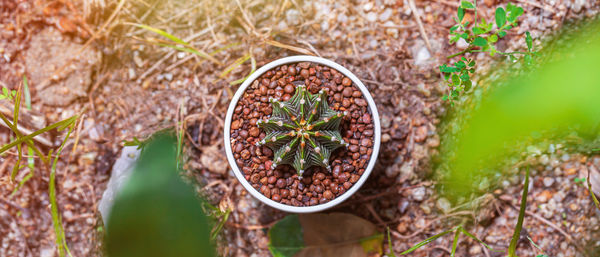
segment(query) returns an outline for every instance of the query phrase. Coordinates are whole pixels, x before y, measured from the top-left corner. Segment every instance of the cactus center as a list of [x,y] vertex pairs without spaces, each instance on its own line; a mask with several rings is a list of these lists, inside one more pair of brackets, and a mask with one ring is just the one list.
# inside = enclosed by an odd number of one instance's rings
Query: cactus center
[[301,85],[296,88],[294,95],[287,101],[280,101],[273,98],[268,99],[273,110],[270,118],[257,121],[258,127],[262,129],[266,135],[263,139],[256,142],[257,146],[266,146],[273,150],[274,154],[271,167],[274,169],[282,164],[289,164],[295,169],[300,179],[307,168],[314,166],[319,166],[331,171],[329,162],[331,154],[334,150],[340,147],[347,147],[348,143],[343,140],[339,130],[341,121],[347,113],[334,111],[327,104],[327,94],[323,89],[317,94],[311,94],[305,86]]

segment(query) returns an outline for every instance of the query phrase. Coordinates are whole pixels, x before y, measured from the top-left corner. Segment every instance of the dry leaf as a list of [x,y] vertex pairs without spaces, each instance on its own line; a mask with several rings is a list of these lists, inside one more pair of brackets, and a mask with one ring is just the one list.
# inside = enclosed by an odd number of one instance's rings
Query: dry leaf
[[376,226],[372,223],[366,220],[351,214],[343,213],[333,213],[329,214],[315,214],[299,215],[298,217],[304,233],[303,237],[305,246],[296,256],[317,257],[315,256],[334,257],[342,256],[351,257],[381,256],[383,235],[377,231]]

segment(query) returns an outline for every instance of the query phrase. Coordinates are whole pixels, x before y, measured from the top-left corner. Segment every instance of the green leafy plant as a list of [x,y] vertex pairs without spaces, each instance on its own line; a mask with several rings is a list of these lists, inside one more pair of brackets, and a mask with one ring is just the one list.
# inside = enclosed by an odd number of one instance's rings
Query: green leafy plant
[[330,109],[327,103],[327,93],[322,89],[316,96],[307,91],[304,85],[299,85],[296,89],[295,94],[287,101],[280,101],[273,98],[269,99],[273,109],[271,117],[265,120],[258,120],[257,125],[265,131],[266,135],[263,140],[256,142],[257,146],[265,145],[272,149],[274,153],[272,169],[281,164],[291,164],[297,172],[300,179],[306,169],[312,166],[320,166],[330,170],[329,159],[332,152],[339,147],[347,147],[348,143],[343,140],[339,130],[340,123],[345,114]]
[[[450,36],[449,43],[454,44],[463,39],[468,45],[465,49],[457,53],[447,56],[448,59],[460,56],[459,60],[451,64],[444,64],[438,67],[449,89],[449,93],[443,96],[444,101],[449,101],[453,104],[458,98],[462,92],[469,91],[472,87],[473,83],[471,79],[475,70],[476,63],[474,59],[465,57],[465,54],[470,53],[485,52],[492,56],[498,54],[507,56],[511,61],[517,61],[517,55],[524,56],[525,63],[530,64],[533,56],[538,55],[533,49],[533,40],[530,33],[527,31],[525,39],[527,47],[527,51],[505,52],[498,51],[496,47],[497,41],[506,36],[508,31],[518,26],[518,17],[522,15],[525,10],[508,2],[506,9],[498,7],[495,12],[495,22],[489,22],[482,18],[478,21],[476,2],[472,3],[468,1],[463,0],[457,10],[457,17],[454,18],[457,24],[451,27],[449,32]],[[464,21],[465,12],[474,10],[474,22]]]
[[2,88],[2,94],[0,94],[0,100],[7,99],[8,99],[11,101],[15,100],[12,98],[15,97],[17,92],[18,91],[12,90],[7,89],[9,88],[3,87]]
[[[13,196],[24,183],[32,177],[34,173],[35,162],[34,157],[39,158],[42,163],[41,168],[50,168],[49,189],[49,193],[51,212],[57,247],[59,256],[63,257],[67,255],[71,256],[65,237],[62,220],[58,210],[58,205],[56,197],[56,172],[58,160],[68,138],[69,138],[79,116],[77,115],[50,125],[46,127],[33,132],[24,136],[18,128],[18,121],[22,95],[23,90],[21,86],[16,90],[9,90],[3,86],[3,92],[0,96],[0,100],[11,101],[14,109],[12,122],[2,113],[0,113],[0,119],[13,133],[16,139],[0,148],[0,154],[16,147],[17,155],[17,159],[11,174],[11,181],[15,181],[18,171],[24,167],[28,167],[30,171],[19,183],[12,194]],[[68,130],[60,146],[54,154],[52,149],[46,155],[35,144],[33,138],[38,135],[48,132],[55,129],[59,131]],[[29,93],[27,77],[23,77],[23,83],[25,90],[24,96],[27,108],[31,110],[31,98]],[[23,157],[23,143],[27,146],[29,156],[27,158],[27,165],[23,166],[21,164]],[[52,156],[54,158],[51,163]]]

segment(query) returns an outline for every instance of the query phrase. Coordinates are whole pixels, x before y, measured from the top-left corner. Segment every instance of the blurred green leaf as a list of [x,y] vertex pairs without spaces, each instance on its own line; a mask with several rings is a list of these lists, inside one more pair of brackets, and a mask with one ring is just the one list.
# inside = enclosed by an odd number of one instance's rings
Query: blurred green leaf
[[459,71],[456,67],[450,66],[445,65],[447,64],[443,64],[443,65],[439,67],[440,71],[440,72],[445,73],[450,73]]
[[461,0],[461,7],[465,9],[475,9],[475,8],[474,4],[468,1],[463,0],[462,2]]
[[268,232],[269,242],[269,249],[274,257],[289,257],[293,256],[302,249],[304,248],[303,231],[297,215],[288,215],[274,225]]
[[481,47],[483,47],[487,45],[487,40],[484,38],[479,36],[475,38],[473,42],[473,45]]
[[474,27],[472,30],[474,35],[478,35],[486,33],[485,32],[484,30],[478,27]]
[[533,41],[531,35],[529,31],[527,31],[526,34],[526,42],[528,50],[529,51],[531,51],[533,46]]
[[[503,86],[489,91],[478,105],[479,108],[454,118],[461,120],[460,133],[448,138],[442,146],[441,165],[448,170],[444,187],[456,197],[464,196],[474,191],[474,178],[482,176],[480,172],[495,168],[513,151],[520,142],[529,137],[533,131],[545,131],[549,130],[568,131],[575,130],[582,137],[597,137],[600,120],[600,84],[600,74],[596,70],[600,63],[600,35],[596,33],[583,33],[591,28],[581,28],[582,32],[571,41],[573,46],[567,49],[555,49],[556,52],[544,54],[561,57],[559,61],[543,64],[540,68],[519,76],[508,74],[504,75],[510,80]],[[578,128],[573,128],[573,124],[578,124]]]
[[457,12],[458,21],[459,23],[462,22],[463,19],[465,14],[464,11],[465,10],[461,7],[458,7]]
[[370,222],[351,214],[343,213],[336,213],[324,214],[316,213],[318,214],[290,215],[281,220],[272,227],[269,231],[269,249],[274,257],[287,257],[291,256],[300,257],[325,256],[343,256],[366,257],[376,253],[381,255],[384,236],[378,232],[376,226]]
[[497,27],[500,28],[506,23],[506,14],[505,10],[501,7],[498,7],[495,12],[495,18]]
[[176,139],[172,135],[166,134],[154,135],[151,140],[143,150],[131,176],[122,190],[116,197],[114,205],[108,219],[105,243],[107,255],[111,257],[147,257],[172,256],[185,257],[189,256],[210,257],[215,256],[214,249],[209,240],[210,231],[208,220],[202,208],[201,202],[191,185],[184,183],[179,176],[176,166]]

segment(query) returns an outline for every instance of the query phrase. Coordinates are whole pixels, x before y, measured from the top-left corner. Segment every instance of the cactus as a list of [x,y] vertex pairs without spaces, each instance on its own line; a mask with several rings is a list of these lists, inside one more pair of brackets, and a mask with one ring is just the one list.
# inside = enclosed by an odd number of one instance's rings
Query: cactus
[[272,114],[270,118],[257,121],[258,128],[264,129],[266,136],[255,144],[259,146],[266,145],[274,151],[273,162],[271,166],[274,170],[280,164],[289,164],[296,170],[300,180],[305,170],[312,166],[321,166],[330,171],[329,159],[333,151],[341,146],[348,147],[348,143],[342,139],[339,129],[341,120],[348,113],[334,111],[327,105],[327,93],[322,89],[318,94],[314,95],[307,91],[305,85],[298,85],[294,95],[287,101],[280,101],[273,98],[268,99],[272,107]]

